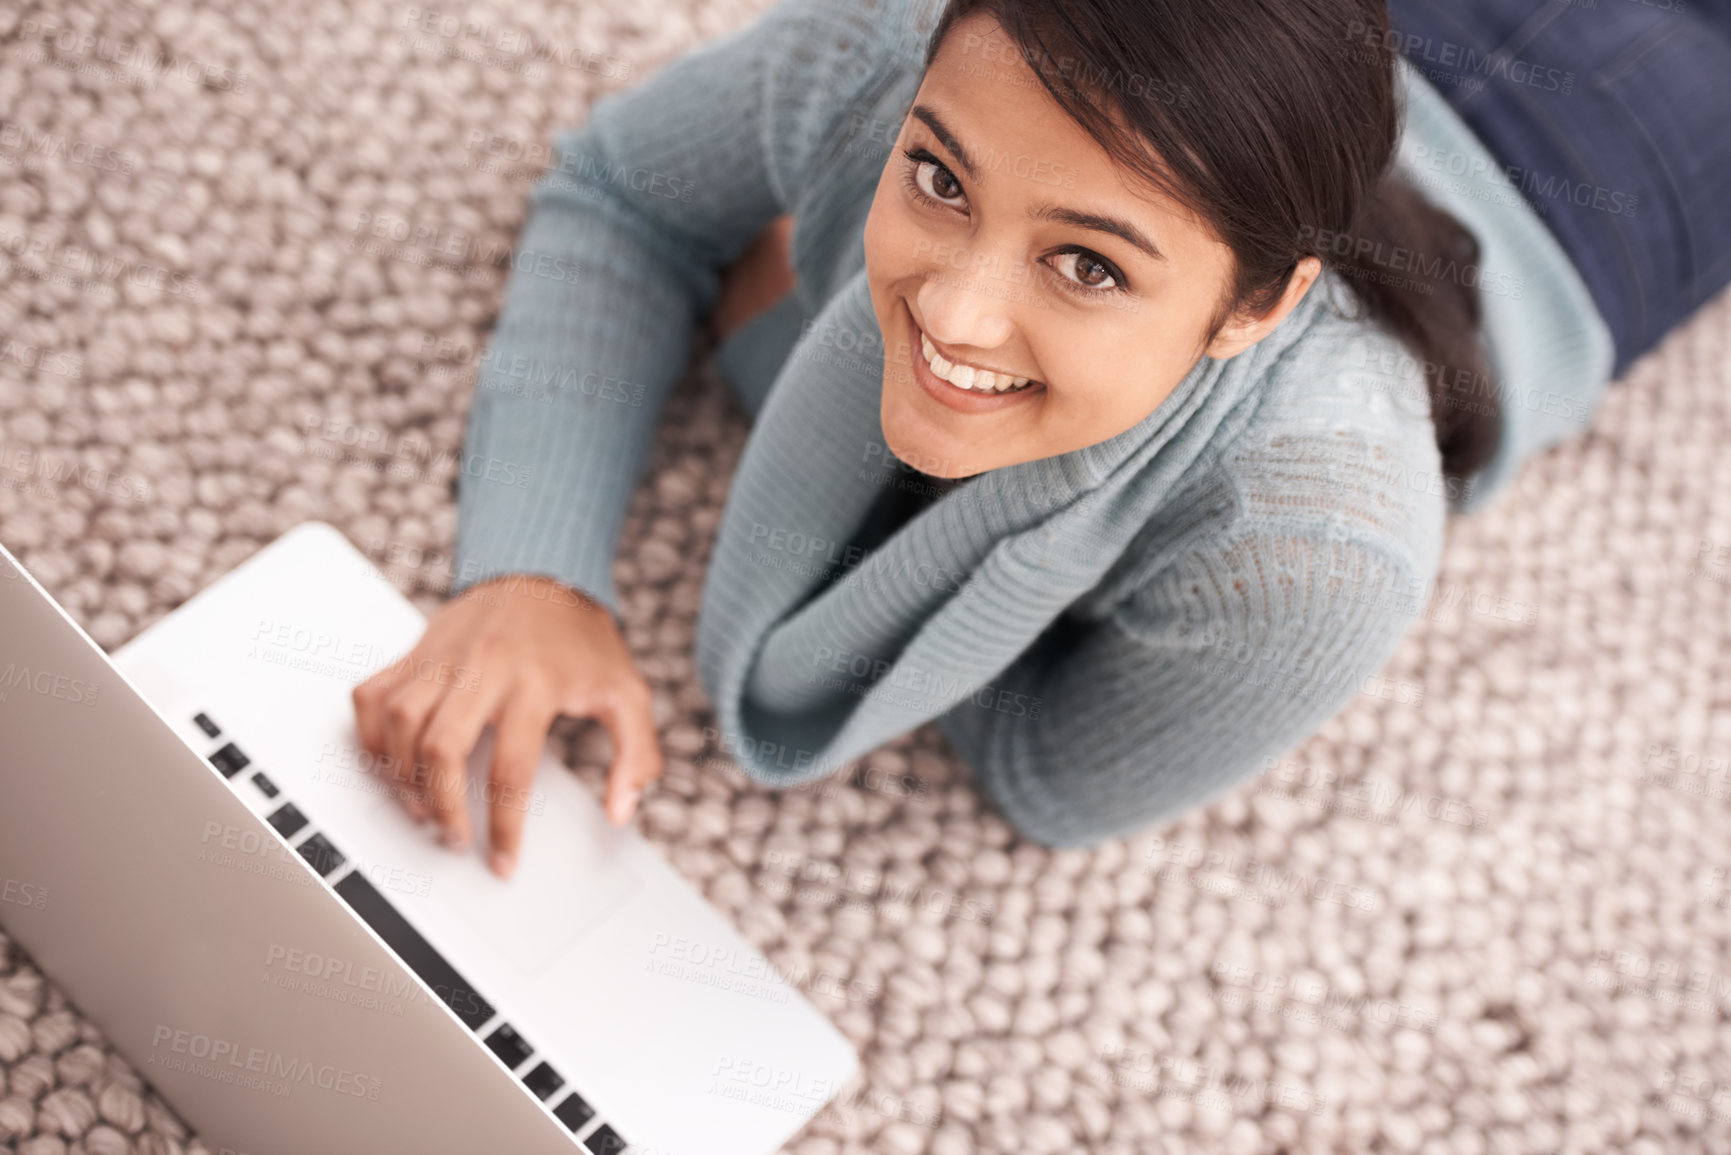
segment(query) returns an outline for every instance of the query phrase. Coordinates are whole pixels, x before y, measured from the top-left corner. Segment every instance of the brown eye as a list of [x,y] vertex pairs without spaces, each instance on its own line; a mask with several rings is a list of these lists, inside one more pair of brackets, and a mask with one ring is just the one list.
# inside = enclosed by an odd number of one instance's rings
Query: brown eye
[[1068,249],[1059,255],[1073,258],[1074,276],[1066,275],[1063,279],[1069,284],[1084,289],[1107,291],[1121,287],[1122,283],[1115,271],[1103,261],[1084,250]]
[[917,162],[914,172],[915,184],[920,191],[938,201],[947,203],[962,195],[958,180],[944,166],[934,161],[923,160]]
[[939,165],[933,176],[934,193],[941,199],[950,199],[961,194],[960,186],[954,175]]
[[[1082,254],[1078,254],[1076,266],[1077,271],[1082,274],[1080,278],[1081,282],[1091,287],[1100,287],[1100,279],[1110,279],[1110,275],[1100,261]],[[1085,267],[1098,271],[1094,276],[1082,272]]]
[[901,151],[908,163],[902,170],[900,181],[916,200],[933,205],[959,209],[965,198],[959,181],[941,161],[924,148],[908,148]]

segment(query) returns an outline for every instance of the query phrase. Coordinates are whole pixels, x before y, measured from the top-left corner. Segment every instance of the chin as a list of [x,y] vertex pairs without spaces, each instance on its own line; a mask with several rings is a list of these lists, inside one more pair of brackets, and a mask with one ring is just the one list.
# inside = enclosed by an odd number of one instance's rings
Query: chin
[[974,472],[951,439],[936,433],[928,427],[920,428],[924,423],[904,404],[892,400],[899,389],[907,388],[907,384],[891,380],[886,373],[880,419],[886,446],[893,455],[906,465],[931,477],[948,478],[967,476]]
[[890,452],[903,462],[909,464],[922,460],[930,461],[935,456],[931,451],[933,447],[908,429],[906,420],[897,420],[887,391],[896,388],[893,383],[885,381],[885,402],[880,411],[882,430],[886,446]]

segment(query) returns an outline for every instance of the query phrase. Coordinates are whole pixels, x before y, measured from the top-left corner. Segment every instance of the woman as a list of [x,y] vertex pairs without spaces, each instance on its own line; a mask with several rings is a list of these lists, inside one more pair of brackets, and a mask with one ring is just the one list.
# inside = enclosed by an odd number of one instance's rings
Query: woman
[[[464,762],[487,722],[498,732],[490,775],[500,797],[525,788],[555,715],[597,717],[615,742],[606,808],[620,824],[662,768],[649,690],[621,637],[611,576],[613,549],[660,411],[705,317],[722,339],[716,362],[753,421],[704,581],[696,657],[724,751],[759,781],[805,783],[933,719],[1010,822],[1031,839],[1078,847],[1170,819],[1257,774],[1358,694],[1413,696],[1376,675],[1425,603],[1449,512],[1478,508],[1531,453],[1586,426],[1607,378],[1727,279],[1725,231],[1700,198],[1635,220],[1698,245],[1687,268],[1604,256],[1637,235],[1572,193],[1541,219],[1535,192],[1581,176],[1580,122],[1620,90],[1638,127],[1653,113],[1625,77],[1646,75],[1626,51],[1633,7],[1531,6],[1530,18],[1410,6],[1438,30],[1391,32],[1381,0],[1022,2],[785,0],[748,27],[677,60],[558,139],[558,162],[537,187],[470,417],[464,459],[501,465],[461,477],[455,591],[483,586],[498,598],[455,598],[434,617],[415,654],[481,669],[480,689],[462,694],[384,672],[354,692],[360,736],[371,751],[426,770],[406,804],[465,846]],[[488,839],[496,872],[510,874],[523,812],[494,805]],[[1722,148],[1673,140],[1720,182],[1731,179]],[[1512,151],[1493,155],[1461,115],[1472,116]],[[1544,29],[1572,29],[1548,60]]]

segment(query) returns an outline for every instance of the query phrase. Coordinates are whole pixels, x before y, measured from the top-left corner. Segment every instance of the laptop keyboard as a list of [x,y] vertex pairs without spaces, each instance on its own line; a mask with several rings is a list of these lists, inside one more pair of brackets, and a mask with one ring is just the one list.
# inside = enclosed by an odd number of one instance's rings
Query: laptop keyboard
[[209,759],[225,778],[231,778],[250,763],[250,759],[231,742],[209,755]]
[[584,1140],[584,1144],[593,1155],[614,1155],[627,1149],[627,1143],[608,1125],[602,1124]]
[[578,1130],[594,1116],[595,1112],[581,1096],[574,1092],[564,1098],[554,1110],[554,1114],[572,1131]]
[[543,1061],[526,1075],[522,1076],[523,1082],[543,1101],[550,1099],[564,1084],[564,1078],[557,1073],[551,1065]]
[[308,820],[292,802],[286,802],[265,819],[285,839],[292,839],[297,833],[308,825]]
[[[593,1107],[566,1083],[566,1079],[546,1059],[517,1075],[537,1054],[510,1023],[501,1020],[484,1037],[482,1029],[499,1017],[497,1012],[358,870],[341,873],[349,861],[322,832],[314,830],[294,848],[337,894],[435,994],[493,1054],[501,1060],[574,1136],[593,1121],[599,1124],[576,1142],[591,1155],[618,1155],[630,1146],[611,1125],[599,1121]],[[291,840],[312,824],[292,801],[285,801],[265,819],[286,840]],[[238,772],[251,764],[251,759],[229,740],[206,757],[232,785]],[[261,769],[248,779],[266,798],[277,799],[282,790]],[[195,714],[192,722],[210,739],[222,738],[222,731],[205,711]]]
[[335,883],[333,888],[384,941],[400,959],[416,973],[471,1031],[478,1032],[480,1027],[495,1017],[495,1009],[413,927],[361,873],[351,871]]
[[487,1046],[504,1062],[506,1066],[514,1071],[523,1065],[533,1055],[534,1050],[515,1030],[510,1024],[504,1023],[486,1038]]
[[298,851],[313,869],[323,877],[328,877],[342,867],[347,860],[321,833],[316,832],[299,844]]

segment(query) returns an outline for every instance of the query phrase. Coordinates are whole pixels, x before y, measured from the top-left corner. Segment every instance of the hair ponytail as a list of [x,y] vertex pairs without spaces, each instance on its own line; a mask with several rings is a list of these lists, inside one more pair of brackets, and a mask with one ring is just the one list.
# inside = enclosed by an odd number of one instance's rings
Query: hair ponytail
[[1487,359],[1477,336],[1482,309],[1477,290],[1478,244],[1453,216],[1429,204],[1415,188],[1391,173],[1385,176],[1351,232],[1356,239],[1347,255],[1330,262],[1347,280],[1369,315],[1385,323],[1407,346],[1415,361],[1395,370],[1402,376],[1422,376],[1446,476],[1462,483],[1488,464],[1500,438],[1502,415]]

